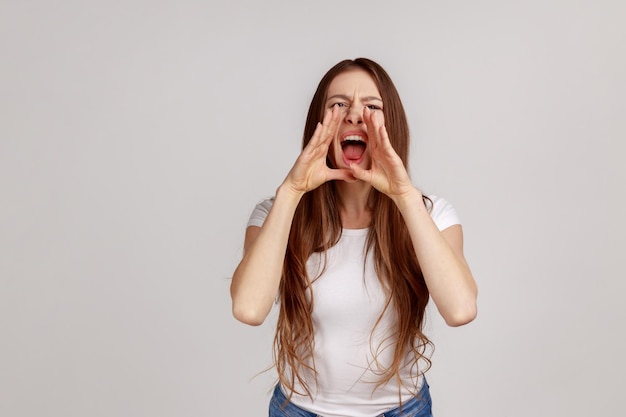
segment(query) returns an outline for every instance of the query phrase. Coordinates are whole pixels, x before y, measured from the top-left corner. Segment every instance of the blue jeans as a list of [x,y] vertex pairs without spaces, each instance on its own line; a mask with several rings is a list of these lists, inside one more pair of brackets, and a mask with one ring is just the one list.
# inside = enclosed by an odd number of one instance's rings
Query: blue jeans
[[[431,405],[432,403],[428,384],[425,380],[417,396],[402,404],[402,413],[399,407],[385,412],[377,417],[432,417]],[[313,413],[305,410],[288,401],[285,406],[286,398],[278,384],[275,389],[269,405],[269,417],[321,417]]]

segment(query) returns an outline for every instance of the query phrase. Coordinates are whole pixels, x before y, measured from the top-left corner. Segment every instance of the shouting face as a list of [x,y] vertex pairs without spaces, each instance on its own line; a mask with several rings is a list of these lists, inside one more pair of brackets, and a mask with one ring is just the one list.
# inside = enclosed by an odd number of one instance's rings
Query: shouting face
[[384,124],[383,104],[380,93],[373,79],[366,71],[359,69],[351,69],[340,74],[333,79],[328,88],[325,108],[339,107],[342,112],[342,119],[337,134],[329,151],[329,156],[335,168],[347,168],[351,164],[357,164],[365,169],[369,169],[371,161],[367,151],[368,140],[367,129],[364,123],[364,111],[366,107],[375,112],[381,125]]

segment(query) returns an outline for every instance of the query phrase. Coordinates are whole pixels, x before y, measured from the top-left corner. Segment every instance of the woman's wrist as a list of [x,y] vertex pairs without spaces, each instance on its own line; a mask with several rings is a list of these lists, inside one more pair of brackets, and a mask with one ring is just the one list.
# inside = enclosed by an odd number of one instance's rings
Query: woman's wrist
[[392,198],[395,203],[400,211],[403,212],[407,209],[410,210],[414,210],[421,207],[425,208],[423,201],[423,195],[421,191],[415,187],[413,187],[405,193],[396,196]]
[[292,201],[297,204],[300,200],[304,194],[304,192],[299,191],[295,189],[289,184],[286,179],[276,190],[276,197],[280,196]]

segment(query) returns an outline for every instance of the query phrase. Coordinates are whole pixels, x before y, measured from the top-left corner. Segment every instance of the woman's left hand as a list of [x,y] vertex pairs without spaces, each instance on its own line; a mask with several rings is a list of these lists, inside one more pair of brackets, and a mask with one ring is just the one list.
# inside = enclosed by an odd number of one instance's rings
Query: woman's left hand
[[392,147],[385,126],[381,124],[375,112],[366,107],[364,108],[363,119],[367,127],[368,139],[367,149],[371,159],[371,168],[366,170],[355,164],[351,164],[350,167],[355,178],[370,183],[374,188],[390,197],[393,201],[417,190],[411,181],[402,160]]

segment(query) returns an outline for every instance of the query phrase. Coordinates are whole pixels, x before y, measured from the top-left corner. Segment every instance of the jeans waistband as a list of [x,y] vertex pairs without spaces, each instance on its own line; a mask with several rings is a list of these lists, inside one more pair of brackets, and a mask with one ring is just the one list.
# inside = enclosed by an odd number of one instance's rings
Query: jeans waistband
[[[431,417],[431,400],[429,386],[425,378],[421,388],[416,396],[405,402],[399,407],[386,411],[377,417]],[[273,395],[270,401],[270,410],[269,417],[323,417],[312,412],[303,409],[288,401],[279,383],[274,390]]]

